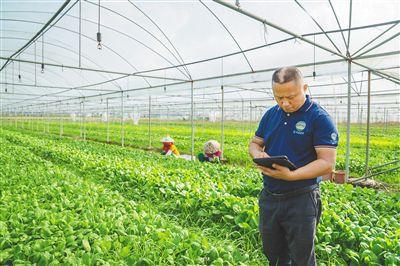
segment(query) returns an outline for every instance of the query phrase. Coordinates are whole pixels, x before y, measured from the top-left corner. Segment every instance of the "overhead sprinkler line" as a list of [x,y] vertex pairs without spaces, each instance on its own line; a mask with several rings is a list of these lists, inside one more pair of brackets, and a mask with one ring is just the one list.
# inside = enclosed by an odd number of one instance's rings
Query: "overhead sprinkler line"
[[44,33],[42,36],[42,55],[41,53],[42,57],[41,70],[42,75],[44,72]]
[[[37,57],[37,43],[38,42],[34,41],[34,60],[36,63]],[[37,84],[37,68],[35,63],[34,67],[34,83],[36,87]]]
[[7,68],[5,68],[4,72],[5,78],[4,78],[6,83],[5,88],[5,93],[9,92],[8,91],[8,87],[7,76]]
[[[18,55],[22,52],[34,42],[45,32],[51,28],[54,24],[49,27],[48,27],[57,17],[62,11],[70,2],[72,0],[65,0],[64,4],[60,7],[56,13],[51,17],[49,21],[47,21],[39,31],[23,46],[15,52],[10,56],[8,58],[6,62],[1,66],[0,71],[0,72]],[[56,21],[57,23],[65,14],[65,13]],[[73,4],[68,10],[67,12],[74,6]]]
[[[316,66],[315,64],[316,60],[315,56],[316,58],[315,54],[316,56],[316,50],[314,45],[313,48],[313,78],[315,82],[316,72]],[[315,34],[314,36],[314,44],[315,42]]]
[[268,45],[267,37],[268,35],[268,30],[266,24],[263,24],[263,35],[265,43],[265,45]]
[[166,92],[166,70],[164,70],[164,92]]
[[102,48],[102,36],[100,30],[100,15],[101,9],[100,0],[98,2],[98,24],[97,41],[97,47],[100,51]]
[[[18,79],[20,83],[21,81],[21,77],[20,66],[21,62],[19,60],[18,65]],[[18,57],[20,60],[20,55]]]
[[235,3],[235,5],[238,7],[236,8],[240,8],[241,7],[240,0],[236,0]]

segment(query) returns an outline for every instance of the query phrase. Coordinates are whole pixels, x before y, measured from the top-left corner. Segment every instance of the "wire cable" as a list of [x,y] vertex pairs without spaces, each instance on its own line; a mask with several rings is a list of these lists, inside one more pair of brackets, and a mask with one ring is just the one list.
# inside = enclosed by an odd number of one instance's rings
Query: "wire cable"
[[340,55],[342,52],[340,50],[332,40],[322,27],[313,17],[297,0],[294,0],[299,7],[309,16],[320,29],[325,35],[328,39],[338,52]]

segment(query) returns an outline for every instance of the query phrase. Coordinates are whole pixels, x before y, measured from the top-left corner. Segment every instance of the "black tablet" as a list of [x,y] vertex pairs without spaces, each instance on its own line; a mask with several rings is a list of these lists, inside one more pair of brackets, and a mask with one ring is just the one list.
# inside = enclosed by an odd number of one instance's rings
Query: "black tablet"
[[286,157],[288,156],[271,156],[273,157],[263,158],[254,158],[253,161],[257,164],[261,166],[267,167],[273,169],[272,164],[277,164],[288,168],[292,171],[297,169],[297,167]]

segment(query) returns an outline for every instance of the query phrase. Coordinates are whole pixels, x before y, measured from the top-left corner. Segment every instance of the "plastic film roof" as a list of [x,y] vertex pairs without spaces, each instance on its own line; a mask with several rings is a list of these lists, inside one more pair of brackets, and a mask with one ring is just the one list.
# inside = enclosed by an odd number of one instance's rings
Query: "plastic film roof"
[[[347,56],[353,60],[352,66],[353,92],[355,97],[365,95],[367,69],[375,70],[372,90],[375,95],[389,95],[382,100],[397,103],[399,99],[400,57],[399,26],[399,1],[182,1],[101,1],[37,1],[33,2],[0,1],[1,94],[2,108],[7,109],[94,98],[119,97],[117,93],[124,91],[139,103],[151,95],[169,102],[190,102],[190,89],[192,80],[195,92],[195,101],[215,99],[221,85],[225,86],[226,99],[231,101],[272,99],[270,80],[273,70],[280,66],[293,65],[299,66],[310,86],[312,96],[329,99],[333,95],[345,95],[347,90]],[[101,49],[98,49],[97,32],[101,33]]]

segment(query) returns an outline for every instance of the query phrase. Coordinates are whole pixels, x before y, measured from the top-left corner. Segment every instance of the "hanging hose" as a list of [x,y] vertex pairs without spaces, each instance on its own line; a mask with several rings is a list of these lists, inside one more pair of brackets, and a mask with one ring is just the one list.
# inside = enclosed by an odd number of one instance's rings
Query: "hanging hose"
[[[316,58],[315,54],[316,52],[315,48],[315,44],[313,47],[313,78],[315,82],[316,72],[316,61],[315,56]],[[314,44],[315,42],[315,35],[313,36],[314,38]]]
[[42,52],[41,57],[42,55],[41,71],[42,75],[44,72],[44,33],[42,36]]
[[102,43],[101,45],[102,39],[102,38],[100,30],[100,13],[101,9],[100,0],[98,2],[98,26],[97,39],[98,45],[97,43],[97,47],[100,51],[102,48]]
[[374,166],[374,167],[369,168],[369,174],[353,181],[352,183],[355,184],[360,182],[366,179],[386,173],[397,171],[399,168],[400,170],[400,166],[396,166],[390,169],[383,170],[373,173],[371,173],[371,170],[378,170],[389,165],[395,165],[399,163],[400,163],[400,159],[398,159],[390,162]]

